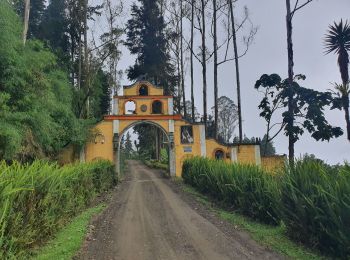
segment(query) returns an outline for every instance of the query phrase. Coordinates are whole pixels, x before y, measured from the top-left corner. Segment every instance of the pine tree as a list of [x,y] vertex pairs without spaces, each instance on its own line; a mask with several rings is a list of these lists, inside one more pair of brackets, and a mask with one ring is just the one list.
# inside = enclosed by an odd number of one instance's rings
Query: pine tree
[[[28,32],[27,34],[28,38],[38,38],[40,30],[40,25],[42,21],[43,16],[45,9],[45,0],[31,0],[30,3],[30,12],[28,28]],[[21,16],[22,20],[24,19],[24,10],[25,4],[24,6],[23,1],[15,1],[14,3],[14,7],[16,10],[17,14]]]
[[127,39],[125,44],[129,49],[132,54],[137,55],[136,64],[128,69],[128,76],[130,80],[134,80],[144,75],[155,84],[163,86],[167,94],[172,94],[176,83],[176,79],[174,75],[174,69],[170,62],[170,56],[167,51],[167,40],[165,36],[165,27],[164,19],[159,9],[158,2],[157,0],[138,0],[140,7],[135,3],[131,7],[132,17],[127,24]]
[[127,132],[125,143],[124,149],[127,156],[127,158],[131,158],[132,154],[134,150],[133,149],[132,141],[131,140],[131,136],[129,132]]
[[40,29],[39,38],[42,40],[47,41],[49,44],[61,58],[65,57],[68,58],[70,54],[70,44],[68,36],[68,32],[69,24],[68,19],[66,13],[67,9],[66,0],[50,0],[48,6],[43,15],[42,24],[41,22]]

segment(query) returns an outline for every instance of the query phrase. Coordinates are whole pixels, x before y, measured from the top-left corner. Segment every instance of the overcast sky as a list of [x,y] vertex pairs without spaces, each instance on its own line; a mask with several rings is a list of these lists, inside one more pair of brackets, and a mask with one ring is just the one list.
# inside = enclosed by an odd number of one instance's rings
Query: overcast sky
[[[259,117],[258,105],[262,97],[254,88],[255,81],[263,74],[278,73],[282,78],[287,78],[287,58],[285,18],[286,10],[284,0],[240,0],[237,6],[236,11],[238,18],[242,13],[242,9],[245,4],[249,9],[251,21],[260,28],[247,55],[240,60],[242,88],[242,110],[244,122],[243,131],[249,137],[262,137],[266,130],[266,122]],[[332,87],[331,82],[341,82],[336,55],[324,55],[323,44],[323,39],[329,24],[342,19],[350,19],[350,0],[315,0],[313,3],[299,11],[294,17],[294,32],[295,74],[306,74],[307,78],[301,85],[321,91],[326,91]],[[306,153],[313,154],[329,163],[341,163],[345,160],[350,161],[350,145],[345,136],[328,142],[317,142],[312,139],[309,134],[305,133],[301,140],[296,143],[296,156]],[[219,94],[228,96],[236,101],[234,70],[234,63],[227,63],[219,69]],[[201,70],[200,65],[196,63],[196,76],[195,80],[196,106],[201,113],[202,110],[202,101]],[[345,129],[344,111],[327,111],[327,118],[332,124],[340,126]],[[279,154],[288,154],[287,136],[281,135],[273,141]],[[134,57],[130,56],[127,49],[123,48],[123,56],[120,63],[120,69],[124,70],[134,63]],[[208,85],[208,110],[213,104],[213,82],[211,72],[213,67],[209,66]],[[132,1],[127,0],[126,13],[128,15]],[[121,84],[130,84],[125,75]],[[186,97],[190,98],[190,93],[188,88]],[[187,83],[187,88],[191,87]]]

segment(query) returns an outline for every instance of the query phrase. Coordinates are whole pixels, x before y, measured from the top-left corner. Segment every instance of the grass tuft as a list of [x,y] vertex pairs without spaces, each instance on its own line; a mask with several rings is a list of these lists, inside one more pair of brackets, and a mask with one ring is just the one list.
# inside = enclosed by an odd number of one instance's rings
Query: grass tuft
[[96,207],[91,208],[83,212],[76,217],[66,226],[61,230],[60,230],[55,239],[51,241],[36,254],[34,258],[36,260],[49,260],[53,259],[62,260],[70,260],[78,252],[82,245],[85,237],[87,233],[87,229],[89,222],[93,216],[101,212],[105,207],[104,203]]

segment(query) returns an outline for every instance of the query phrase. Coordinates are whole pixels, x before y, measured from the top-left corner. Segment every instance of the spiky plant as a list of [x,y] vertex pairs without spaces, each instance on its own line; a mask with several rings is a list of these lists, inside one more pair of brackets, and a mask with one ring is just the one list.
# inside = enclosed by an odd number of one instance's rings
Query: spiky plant
[[350,24],[346,20],[344,24],[343,19],[338,23],[334,22],[334,25],[330,25],[329,28],[327,35],[326,33],[325,42],[326,54],[333,53],[338,54],[338,64],[342,80],[342,85],[337,85],[337,89],[341,96],[341,103],[345,113],[345,117],[347,128],[347,133],[349,142],[350,140],[350,123],[349,100],[349,55],[348,51],[350,51]]

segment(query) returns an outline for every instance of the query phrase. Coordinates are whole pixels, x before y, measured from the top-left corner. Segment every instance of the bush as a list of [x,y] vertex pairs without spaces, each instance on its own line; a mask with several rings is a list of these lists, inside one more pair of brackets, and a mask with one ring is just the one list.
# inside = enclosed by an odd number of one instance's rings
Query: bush
[[98,194],[109,189],[115,185],[117,181],[113,165],[107,161],[102,161],[84,164],[77,164],[65,166],[60,168],[58,165],[42,161],[36,161],[30,165],[22,165],[16,162],[10,166],[6,165],[4,161],[0,163],[0,258],[24,258],[31,249],[39,245],[50,237],[72,217],[89,205]]
[[201,192],[205,193],[234,207],[239,211],[246,215],[265,223],[274,224],[279,223],[279,217],[280,191],[277,178],[268,174],[258,166],[251,165],[229,164],[222,161],[213,160],[201,158],[193,158],[185,161],[183,167],[183,178],[185,182],[193,186]]
[[201,158],[185,160],[183,167],[183,178],[185,182],[193,186],[198,190],[226,203],[246,215],[267,223],[278,224],[281,219],[290,237],[297,241],[308,245],[330,255],[350,259],[350,165],[332,167],[318,160],[307,158],[296,162],[294,168],[286,166],[283,175],[275,177],[270,175],[257,166],[233,164]]
[[296,240],[301,241],[313,247],[317,247],[322,251],[339,257],[346,258],[350,258],[350,165],[338,168],[337,171],[318,161],[312,160],[303,160],[296,163],[294,168],[290,169],[286,169],[286,173],[282,183],[282,217],[287,229],[289,235]]

